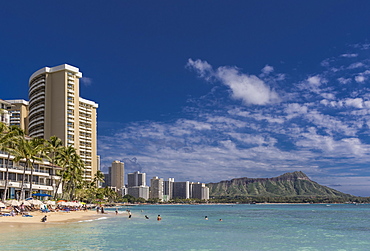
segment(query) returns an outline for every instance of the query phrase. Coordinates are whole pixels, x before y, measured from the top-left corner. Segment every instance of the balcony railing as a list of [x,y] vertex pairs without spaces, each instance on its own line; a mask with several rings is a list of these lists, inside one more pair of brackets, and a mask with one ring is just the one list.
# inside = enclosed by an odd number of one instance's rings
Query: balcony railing
[[[31,171],[31,169],[29,166],[28,168],[18,165],[9,165],[9,170],[20,170],[24,171],[25,168],[26,170],[27,171]],[[45,173],[49,174],[49,171],[43,170],[36,168],[34,169],[34,173]],[[6,168],[6,164],[0,164],[0,168],[4,168],[4,169]]]

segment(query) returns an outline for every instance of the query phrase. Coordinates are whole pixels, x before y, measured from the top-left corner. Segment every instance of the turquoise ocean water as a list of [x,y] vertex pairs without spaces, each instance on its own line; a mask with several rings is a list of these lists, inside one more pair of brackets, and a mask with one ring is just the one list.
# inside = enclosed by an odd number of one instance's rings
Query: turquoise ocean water
[[[0,235],[0,250],[370,250],[370,205],[341,205],[337,204],[323,205],[303,205],[155,205],[124,207],[119,208],[120,215],[116,216],[113,209],[105,209],[110,214],[97,220],[64,224],[57,224],[47,228],[28,231],[12,232]],[[133,215],[129,220],[127,216],[126,209],[130,209]],[[159,213],[162,217],[162,221],[158,222],[155,218]],[[145,219],[144,215],[148,215],[150,219]],[[203,219],[208,215],[208,220]]]

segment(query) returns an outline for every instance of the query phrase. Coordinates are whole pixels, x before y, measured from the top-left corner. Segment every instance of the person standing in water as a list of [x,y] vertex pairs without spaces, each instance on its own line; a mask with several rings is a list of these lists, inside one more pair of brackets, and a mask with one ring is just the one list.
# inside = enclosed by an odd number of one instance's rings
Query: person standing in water
[[157,221],[161,221],[161,216],[159,214],[157,217]]

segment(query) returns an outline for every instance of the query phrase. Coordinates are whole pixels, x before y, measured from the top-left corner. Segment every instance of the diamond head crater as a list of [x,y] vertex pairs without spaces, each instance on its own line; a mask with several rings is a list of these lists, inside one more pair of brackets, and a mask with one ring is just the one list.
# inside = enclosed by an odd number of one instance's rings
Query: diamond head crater
[[269,178],[249,178],[245,177],[241,178],[236,178],[229,180],[221,181],[217,183],[211,183],[207,184],[210,194],[210,202],[231,203],[370,203],[370,197],[360,197],[346,194],[326,186],[321,185],[316,182],[311,180],[307,175],[300,171],[296,171],[291,173],[286,173],[277,177]]

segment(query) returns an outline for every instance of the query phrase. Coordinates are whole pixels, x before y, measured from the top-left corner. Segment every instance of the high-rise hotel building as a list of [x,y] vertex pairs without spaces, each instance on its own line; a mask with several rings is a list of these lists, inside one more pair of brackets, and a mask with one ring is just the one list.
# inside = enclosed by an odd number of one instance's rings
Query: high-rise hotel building
[[46,66],[32,74],[29,80],[29,100],[28,131],[30,137],[39,137],[47,139],[54,135],[60,138],[63,142],[65,146],[73,146],[78,152],[85,164],[84,179],[90,181],[92,180],[99,167],[97,152],[97,112],[98,104],[94,102],[80,97],[79,92],[79,81],[82,75],[78,68],[65,64],[50,68]]

